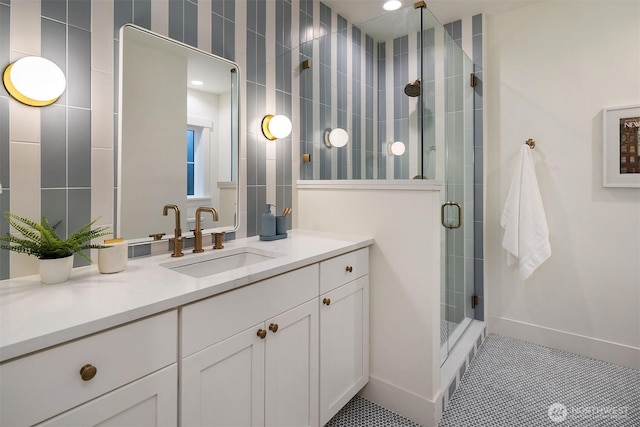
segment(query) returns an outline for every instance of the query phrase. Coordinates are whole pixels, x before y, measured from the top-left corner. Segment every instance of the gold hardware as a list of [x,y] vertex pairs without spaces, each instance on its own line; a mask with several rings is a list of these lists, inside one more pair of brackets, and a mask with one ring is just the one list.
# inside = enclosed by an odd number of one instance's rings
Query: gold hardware
[[307,163],[311,162],[311,154],[306,153],[302,155],[302,157],[303,163]]
[[525,144],[529,146],[531,148],[529,149],[534,149],[536,144],[534,139],[530,138],[526,140]]
[[261,329],[260,328],[257,332],[257,336],[261,339],[265,339],[267,332],[265,330]]
[[[441,207],[441,223],[445,228],[452,229],[456,229],[461,227],[462,209],[459,203],[453,202],[445,202]],[[445,210],[447,206],[455,206],[458,211],[458,220],[456,224],[445,224]]]
[[214,244],[213,249],[222,249],[224,248],[223,243],[225,232],[219,232],[217,233],[212,233],[214,237]]
[[310,61],[311,60],[307,59],[303,61],[301,65],[303,70],[309,69],[311,66]]
[[470,86],[473,87],[477,87],[479,81],[478,78],[475,73],[471,73],[470,76]]
[[168,204],[163,207],[163,215],[166,216],[168,215],[168,210],[171,209],[175,211],[175,220],[174,239],[170,239],[174,241],[174,248],[171,257],[181,257],[185,254],[182,253],[182,243],[180,223],[180,211],[177,205],[173,204]]
[[422,8],[426,8],[427,6],[425,2],[426,1],[419,1],[415,3],[414,4],[414,9]]
[[81,377],[83,381],[88,381],[94,378],[97,373],[97,368],[94,366],[90,364],[86,364],[81,368],[80,373]]
[[[158,241],[162,239],[162,237],[166,234],[164,233],[157,233],[153,234],[150,234],[149,237],[153,238],[154,241]],[[105,242],[106,244],[106,241]]]
[[205,251],[202,247],[202,241],[201,212],[208,212],[212,213],[213,219],[214,221],[218,221],[219,219],[217,211],[212,207],[197,207],[195,215],[195,221],[194,240],[194,249],[191,251],[194,253],[200,253]]
[[323,300],[323,304],[327,305],[328,306],[329,306],[331,302],[330,298],[324,298]]
[[347,266],[346,268],[346,272],[352,273],[351,272],[353,271],[353,267],[351,266]]
[[278,331],[278,324],[272,323],[269,326],[269,330],[275,333]]

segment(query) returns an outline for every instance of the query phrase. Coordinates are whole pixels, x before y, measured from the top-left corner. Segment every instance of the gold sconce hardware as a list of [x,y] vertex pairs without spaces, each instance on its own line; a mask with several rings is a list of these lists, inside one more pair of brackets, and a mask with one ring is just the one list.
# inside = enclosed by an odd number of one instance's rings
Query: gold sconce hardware
[[218,233],[212,233],[214,238],[214,244],[213,248],[214,250],[218,249],[222,249],[224,248],[223,243],[225,232],[220,232]]
[[278,139],[287,137],[292,132],[292,124],[289,118],[283,115],[275,115],[267,114],[263,119],[261,125],[263,135],[269,140],[272,141]]
[[323,304],[327,305],[328,306],[329,306],[331,302],[330,298],[324,298],[323,300]]
[[425,1],[419,1],[415,3],[414,4],[414,9],[422,8],[426,8],[427,6]]
[[88,381],[94,378],[97,373],[97,368],[94,366],[90,364],[86,364],[81,368],[80,373],[81,377],[83,381]]
[[261,339],[265,339],[267,332],[263,329],[259,329],[257,332],[257,336]]
[[347,266],[346,268],[346,272],[352,273],[351,272],[353,271],[353,267],[351,266]]
[[153,238],[153,241],[157,241],[161,240],[165,233],[154,233],[156,234],[151,234],[147,237],[149,237]]
[[302,66],[302,70],[305,70],[311,68],[311,64],[309,59],[307,59],[303,61],[301,65]]
[[534,139],[530,138],[526,140],[525,144],[529,146],[531,148],[529,149],[534,149],[536,144]]
[[269,330],[275,333],[278,331],[278,324],[272,323],[269,326]]
[[306,153],[302,155],[302,157],[303,163],[307,163],[311,162],[311,154]]

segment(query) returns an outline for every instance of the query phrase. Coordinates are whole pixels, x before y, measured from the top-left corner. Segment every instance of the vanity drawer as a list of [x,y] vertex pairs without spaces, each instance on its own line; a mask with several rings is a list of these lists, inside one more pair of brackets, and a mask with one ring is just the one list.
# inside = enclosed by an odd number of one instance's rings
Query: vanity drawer
[[[177,310],[168,312],[112,329],[1,364],[0,369],[0,425],[13,426],[35,424],[169,365],[177,361]],[[94,377],[84,381],[80,373],[83,367],[90,364],[97,369]],[[91,372],[89,367],[84,374]]]
[[320,294],[323,294],[351,281],[368,274],[369,265],[369,248],[364,248],[328,260],[320,263]]
[[318,282],[319,273],[318,265],[315,264],[236,289],[183,307],[181,316],[182,357],[185,357],[223,340],[263,321],[286,311],[318,296],[319,287]]

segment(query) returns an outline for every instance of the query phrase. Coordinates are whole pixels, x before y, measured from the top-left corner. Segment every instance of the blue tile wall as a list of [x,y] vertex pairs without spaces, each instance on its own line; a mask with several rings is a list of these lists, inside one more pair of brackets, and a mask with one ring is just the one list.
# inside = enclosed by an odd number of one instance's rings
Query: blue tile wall
[[365,160],[365,179],[374,179],[374,88],[374,41],[372,37],[366,35],[365,40],[365,133],[364,137],[365,144],[364,148]]
[[352,157],[352,179],[362,179],[362,173],[361,159],[362,155],[362,138],[363,138],[361,125],[363,113],[363,109],[361,104],[362,86],[361,80],[362,70],[361,58],[362,44],[362,33],[360,29],[354,26],[352,29],[352,133],[350,140]]
[[133,22],[134,24],[144,28],[151,29],[151,0],[134,0],[133,5]]
[[49,0],[41,2],[41,16],[49,18],[63,23],[67,23],[67,0]]
[[198,13],[198,9],[197,0],[195,2],[187,0],[184,3],[184,42],[192,46],[197,47],[198,45],[198,21],[197,17]]
[[409,83],[408,56],[408,36],[403,36],[393,40],[393,87],[394,121],[393,123],[394,141],[403,141],[407,147],[404,156],[394,156],[393,160],[394,164],[394,179],[409,179],[408,161],[410,154],[410,150],[408,145],[409,137],[409,106],[410,98],[404,94],[404,86]]
[[71,106],[91,109],[91,32],[69,26],[67,30],[68,38],[68,68],[66,72],[67,80],[67,103]]
[[[330,36],[324,36],[319,39],[319,55],[318,59],[319,67],[319,128],[321,135],[318,135],[316,142],[319,147],[320,155],[320,179],[332,179],[331,161],[332,149],[328,147],[320,140],[325,131],[331,130],[332,98],[331,90],[332,86],[331,78],[332,74],[331,65],[332,41]],[[327,35],[331,35],[331,9],[322,3],[320,3],[320,34]]]
[[[114,4],[114,39],[119,40],[119,31],[121,27],[125,24],[129,23],[134,22],[133,4],[134,6],[133,0],[113,0]],[[117,75],[116,78],[117,81]]]
[[386,72],[386,43],[381,41],[378,45],[378,138],[377,136],[378,146],[377,148],[378,152],[378,179],[386,179],[386,156],[387,158],[386,141],[387,124],[386,117],[386,83],[387,79]]
[[65,188],[67,185],[67,151],[66,118],[67,108],[62,105],[53,104],[41,110],[41,157],[47,160],[41,163],[41,188]]
[[[3,250],[0,253],[0,280],[8,279],[10,276],[10,265],[9,261],[10,255],[9,251]],[[10,211],[10,190],[6,188],[0,194],[0,211],[4,216],[4,212]],[[0,235],[6,235],[9,233],[10,229],[8,222],[3,219],[0,222]]]
[[184,2],[187,0],[169,0],[169,37],[182,42],[184,41]]
[[67,219],[67,190],[63,188],[59,189],[42,189],[41,191],[41,215],[46,218],[53,225],[59,222],[60,223],[56,230],[60,236],[68,236]]
[[[311,162],[301,162],[300,179],[309,180],[313,179],[313,162],[317,161],[313,156],[313,110],[314,106],[313,93],[314,66],[310,68],[304,70],[300,68],[299,84],[300,102],[300,154],[312,154]],[[311,42],[313,38],[313,2],[310,0],[301,0],[299,14],[299,38],[300,44],[299,59],[300,65],[306,60],[313,61],[313,47]]]
[[[337,52],[336,56],[337,66],[337,97],[336,101],[337,113],[337,127],[347,130],[348,118],[347,114],[348,95],[347,90],[348,80],[348,53],[347,49],[348,41],[348,24],[346,19],[339,15],[337,16]],[[348,179],[348,158],[346,149],[340,149],[337,154],[337,179]]]
[[67,147],[67,153],[68,175],[67,182],[69,187],[78,187],[91,188],[91,110],[68,107],[67,116],[68,124]]
[[[91,189],[68,189],[68,230],[73,231],[77,230],[91,221]],[[88,264],[84,259],[77,255],[74,256],[74,267],[83,266]]]
[[247,2],[247,27],[246,31],[247,45],[247,117],[249,121],[247,128],[247,232],[249,237],[260,233],[260,220],[266,203],[276,204],[276,200],[266,200],[266,143],[275,143],[268,141],[260,132],[260,122],[267,112],[266,107],[266,37],[266,2],[251,0]]
[[[9,99],[0,92],[0,180],[3,190],[0,194],[0,215],[4,215],[4,212],[10,211],[10,207],[9,203],[10,199],[9,160],[10,143],[9,130]],[[8,279],[10,274],[9,257],[9,251],[0,251],[0,280]],[[9,27],[3,25],[2,17],[3,9],[7,9],[7,13],[9,8],[0,4],[0,37],[4,36],[8,33]],[[0,216],[0,235],[5,235],[9,233],[9,224]]]
[[[68,0],[68,25],[90,32],[91,30],[91,2],[84,0]],[[47,3],[48,1],[42,2]]]
[[[276,111],[292,118],[292,73],[291,66],[292,62],[291,21],[292,6],[290,0],[276,0],[276,77]],[[284,207],[292,206],[292,137],[277,140],[276,167],[276,204],[280,213]],[[287,229],[291,229],[292,216],[287,216]]]

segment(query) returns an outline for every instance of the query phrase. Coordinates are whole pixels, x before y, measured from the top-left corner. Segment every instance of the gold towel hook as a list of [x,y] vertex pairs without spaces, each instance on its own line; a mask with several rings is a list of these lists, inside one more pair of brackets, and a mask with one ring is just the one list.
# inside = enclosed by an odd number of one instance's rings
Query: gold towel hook
[[526,140],[525,144],[529,146],[531,148],[529,149],[534,149],[536,144],[534,139],[530,138]]

